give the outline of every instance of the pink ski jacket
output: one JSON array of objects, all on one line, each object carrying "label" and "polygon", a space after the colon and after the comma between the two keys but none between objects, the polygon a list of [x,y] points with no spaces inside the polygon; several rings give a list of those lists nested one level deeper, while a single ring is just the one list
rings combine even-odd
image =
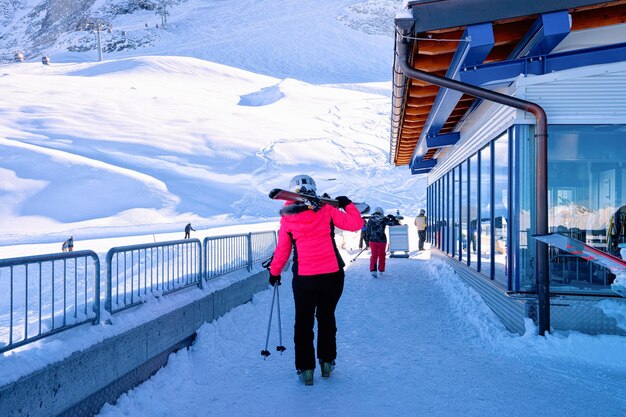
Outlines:
[{"label": "pink ski jacket", "polygon": [[[295,214],[283,214],[280,223],[280,228],[278,234],[278,242],[270,268],[270,274],[279,275],[289,259],[293,245],[295,251],[294,260],[296,266],[295,273],[302,276],[307,276],[337,272],[344,265],[339,263],[340,257],[331,234],[333,232],[331,222],[340,229],[350,231],[359,231],[363,225],[363,220],[357,208],[351,203],[346,207],[344,212],[329,205],[324,205],[316,212],[308,210]],[[285,206],[293,203],[289,202]]]}]

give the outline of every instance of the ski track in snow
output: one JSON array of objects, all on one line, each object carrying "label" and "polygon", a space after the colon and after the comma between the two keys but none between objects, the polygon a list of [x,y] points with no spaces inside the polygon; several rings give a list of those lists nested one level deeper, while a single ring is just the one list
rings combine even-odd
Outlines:
[{"label": "ski track in snow", "polygon": [[329,379],[322,379],[317,368],[314,387],[305,387],[296,376],[293,364],[293,304],[289,277],[285,275],[281,288],[282,337],[287,350],[282,356],[274,348],[279,342],[275,315],[269,345],[272,355],[264,361],[259,352],[264,346],[272,289],[257,294],[251,302],[237,308],[218,320],[200,328],[194,346],[171,356],[168,364],[147,382],[119,398],[115,405],[104,405],[99,417],[133,416],[296,416],[338,415],[343,416],[518,416],[543,415],[549,409],[551,417],[623,416],[626,412],[626,392],[622,383],[626,369],[597,368],[593,371],[567,357],[542,357],[519,346],[519,340],[537,336],[514,336],[507,332],[484,304],[472,307],[485,316],[468,318],[456,310],[446,291],[468,291],[446,266],[422,253],[408,259],[388,259],[385,277],[371,279],[365,254],[347,269],[345,289],[337,309],[338,331],[338,355],[336,368]]}]

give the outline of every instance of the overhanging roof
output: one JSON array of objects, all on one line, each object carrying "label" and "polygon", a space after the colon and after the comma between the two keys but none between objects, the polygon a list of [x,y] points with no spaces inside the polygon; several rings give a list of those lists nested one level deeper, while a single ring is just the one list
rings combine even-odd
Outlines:
[{"label": "overhanging roof", "polygon": [[[559,0],[427,0],[423,1],[409,1],[413,19],[397,19],[396,40],[403,36],[412,44],[411,65],[416,68],[442,76],[454,74],[452,67],[465,64],[459,56],[471,38],[467,36],[467,29],[475,25],[490,24],[493,31],[493,45],[484,58],[484,63],[502,62],[513,58],[523,50],[537,51],[543,49],[532,46],[524,49],[522,43],[530,42],[529,31],[536,30],[537,22],[541,22],[546,13],[565,11],[570,14],[572,22],[571,31],[611,25],[626,22],[626,0],[607,1]],[[444,135],[452,132],[474,102],[473,97],[441,93],[438,87],[404,77],[394,61],[390,161],[397,165],[406,165],[436,158],[439,149],[427,146],[425,138],[425,124],[432,135],[433,125],[437,134]],[[556,35],[563,37],[568,34],[562,31]],[[435,139],[429,143],[439,143]]]},{"label": "overhanging roof", "polygon": [[611,3],[611,1],[585,0],[434,0],[426,1],[414,0],[407,3],[412,10],[415,21],[415,32],[419,33],[446,28],[458,27],[519,17],[523,17],[556,11]]}]

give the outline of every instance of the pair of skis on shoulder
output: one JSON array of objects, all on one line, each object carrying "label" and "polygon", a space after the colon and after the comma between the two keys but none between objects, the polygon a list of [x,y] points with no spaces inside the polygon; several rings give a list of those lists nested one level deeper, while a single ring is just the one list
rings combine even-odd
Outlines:
[{"label": "pair of skis on shoulder", "polygon": [[626,298],[626,261],[618,257],[602,251],[586,244],[574,238],[557,233],[550,233],[543,235],[533,235],[532,237],[540,241],[557,248],[577,256],[583,259],[609,269],[617,277],[611,285],[611,290]]},{"label": "pair of skis on shoulder", "polygon": [[[310,200],[315,197],[286,190],[277,188],[270,191],[269,196],[271,199],[280,200],[301,202],[306,204],[310,204]],[[323,204],[328,204],[338,208],[338,204],[337,200],[330,198],[317,196],[316,198]],[[370,208],[369,204],[363,203],[353,203],[361,214],[365,214],[369,212]]]}]

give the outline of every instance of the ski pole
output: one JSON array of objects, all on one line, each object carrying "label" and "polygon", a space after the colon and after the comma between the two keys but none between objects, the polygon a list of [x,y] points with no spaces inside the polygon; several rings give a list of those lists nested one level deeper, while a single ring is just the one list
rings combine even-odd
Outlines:
[{"label": "ski pole", "polygon": [[274,291],[272,300],[270,313],[267,331],[265,349],[261,351],[262,356],[266,357],[270,355],[268,348],[269,339],[272,316],[273,310],[274,300],[276,297],[278,286],[276,283],[274,286]]},{"label": "ski pole", "polygon": [[366,247],[362,249],[350,262],[353,262],[368,248]]},{"label": "ski pole", "polygon": [[277,311],[278,316],[279,334],[279,343],[280,343],[276,348],[277,351],[281,352],[281,355],[286,349],[282,343],[282,328],[281,321],[280,304],[279,295],[278,284],[275,285],[276,289]]}]

